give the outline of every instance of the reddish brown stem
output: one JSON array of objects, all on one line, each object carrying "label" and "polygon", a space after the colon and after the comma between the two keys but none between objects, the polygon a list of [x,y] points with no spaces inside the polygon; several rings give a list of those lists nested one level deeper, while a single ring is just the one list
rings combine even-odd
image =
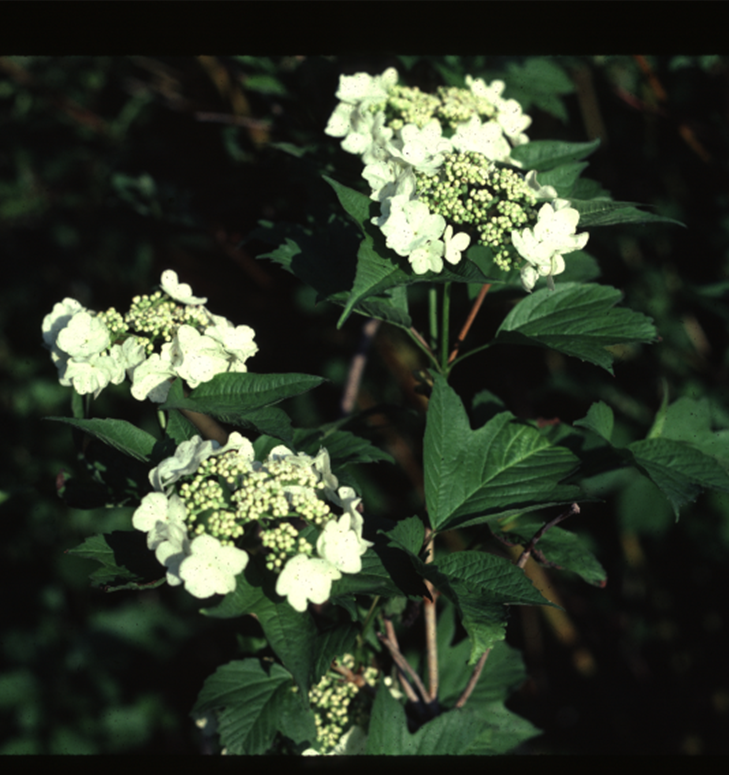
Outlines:
[{"label": "reddish brown stem", "polygon": [[450,354],[448,361],[449,364],[456,358],[460,347],[465,339],[470,328],[492,284],[484,284],[481,289],[478,296],[473,305],[466,321]]},{"label": "reddish brown stem", "polygon": [[474,669],[467,685],[456,703],[454,707],[459,708],[463,707],[470,695],[473,691],[478,681],[486,661],[490,653],[491,649],[489,647],[482,655],[474,668]]}]

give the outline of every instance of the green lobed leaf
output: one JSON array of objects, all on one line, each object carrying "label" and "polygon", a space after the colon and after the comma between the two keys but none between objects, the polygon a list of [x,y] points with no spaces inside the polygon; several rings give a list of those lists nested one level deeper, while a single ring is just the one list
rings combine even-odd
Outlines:
[{"label": "green lobed leaf", "polygon": [[437,561],[437,569],[447,576],[452,585],[457,583],[461,588],[469,590],[485,602],[518,605],[554,605],[539,592],[522,570],[507,559],[484,552],[474,551],[453,552]]},{"label": "green lobed leaf", "polygon": [[362,557],[362,570],[356,574],[342,574],[342,578],[332,583],[331,597],[334,603],[338,597],[356,595],[379,595],[385,597],[404,595],[419,599],[428,593],[424,585],[412,572],[406,564],[402,567],[404,558],[399,550],[378,546],[374,548],[370,547]]},{"label": "green lobed leaf", "polygon": [[388,531],[379,531],[389,538],[394,545],[398,546],[415,555],[419,555],[423,548],[425,535],[425,529],[423,524],[419,517],[414,516],[396,522],[395,527]]},{"label": "green lobed leaf", "polygon": [[509,610],[503,605],[485,602],[476,595],[462,592],[455,597],[461,616],[461,622],[468,636],[470,648],[468,662],[468,667],[473,667],[485,652],[499,642],[505,639]]},{"label": "green lobed leaf", "polygon": [[251,418],[270,422],[278,432],[282,430],[280,415],[260,412],[264,407],[268,407],[290,397],[296,396],[313,389],[326,381],[324,378],[305,374],[272,374],[264,375],[244,372],[219,374],[193,390],[188,398],[170,398],[160,407],[162,410],[185,409],[211,415],[225,422],[236,424],[243,424]]},{"label": "green lobed leaf", "polygon": [[538,183],[542,186],[551,186],[556,189],[558,196],[562,198],[568,198],[574,187],[581,173],[588,165],[586,162],[570,162],[547,171],[540,172],[537,177]]},{"label": "green lobed leaf", "polygon": [[639,210],[633,205],[637,203],[627,202],[617,202],[604,199],[582,200],[570,198],[571,206],[580,213],[579,228],[590,228],[628,223],[670,223],[684,227],[686,225],[678,221],[670,218]]},{"label": "green lobed leaf", "polygon": [[668,438],[689,443],[696,447],[706,454],[715,458],[726,467],[729,463],[729,430],[713,420],[712,415],[712,403],[708,398],[696,399],[686,396],[678,399],[666,409],[665,416],[660,435],[664,438]]},{"label": "green lobed leaf", "polygon": [[309,708],[305,707],[300,694],[289,691],[281,693],[283,702],[279,708],[277,726],[280,733],[289,740],[301,751],[311,748],[317,739],[317,730],[314,711]]},{"label": "green lobed leaf", "polygon": [[278,664],[253,658],[231,662],[218,668],[212,675],[207,678],[192,710],[192,714],[198,716],[217,711],[220,740],[229,755],[262,755],[269,749],[279,728],[282,711],[291,707],[286,700],[292,689],[290,674]]},{"label": "green lobed leaf", "polygon": [[317,454],[320,448],[324,447],[328,450],[332,466],[341,467],[352,464],[363,464],[382,461],[394,463],[392,456],[377,447],[369,440],[348,431],[338,429],[336,425],[352,420],[351,415],[338,423],[313,429],[295,429],[293,440],[297,451],[302,451],[313,456]]},{"label": "green lobed leaf", "polygon": [[300,613],[294,610],[284,598],[280,598],[274,591],[272,580],[267,574],[265,578],[253,563],[249,563],[243,573],[237,576],[235,590],[224,597],[217,607],[202,609],[200,613],[218,618],[230,618],[247,614],[255,614],[270,646],[293,677],[304,697],[308,691],[315,671],[314,665],[317,657],[314,646],[319,633],[309,612]]},{"label": "green lobed leaf", "polygon": [[232,419],[230,415],[220,416],[222,420],[232,422],[245,430],[253,430],[259,433],[274,437],[278,440],[290,445],[293,440],[294,431],[289,416],[281,409],[277,407],[265,407],[247,412],[243,415],[236,415]]},{"label": "green lobed leaf", "polygon": [[576,86],[563,67],[552,59],[543,57],[532,57],[523,62],[508,62],[506,77],[508,98],[514,98],[521,104],[524,111],[529,113],[531,104],[567,123],[568,116],[566,109],[560,95],[574,92]]},{"label": "green lobed leaf", "polygon": [[[257,257],[271,259],[317,291],[318,299],[342,306],[347,305],[356,270],[360,238],[352,227],[346,239],[333,240],[332,233],[336,236],[342,228],[335,222],[333,231],[331,222],[327,227],[313,232],[296,225],[278,224],[274,225],[261,222],[261,227],[249,236],[272,242],[285,241],[272,251]],[[413,325],[408,313],[407,293],[404,288],[395,286],[383,292],[381,296],[371,296],[356,304],[354,311],[367,317],[373,317],[403,328],[408,329]]]},{"label": "green lobed leaf", "polygon": [[[456,631],[455,607],[447,598],[443,597],[444,604],[440,612],[437,627],[437,639],[439,682],[439,701],[442,707],[452,707],[461,695],[471,676],[472,670],[468,663],[469,653],[471,649],[469,640],[465,639],[454,645],[453,642]],[[492,703],[496,700],[504,700],[526,680],[526,672],[520,652],[512,648],[504,640],[494,642],[475,688],[468,699],[468,707],[473,708]]]},{"label": "green lobed leaf", "polygon": [[131,531],[114,531],[108,534],[100,534],[89,537],[79,546],[68,550],[68,554],[99,562],[103,566],[91,574],[92,582],[102,587],[108,592],[130,589],[140,590],[158,587],[165,582],[165,570],[147,548],[144,532],[133,530]]},{"label": "green lobed leaf", "polygon": [[[417,573],[426,578],[449,600],[457,607],[470,642],[469,666],[475,664],[483,653],[504,637],[508,613],[507,604],[512,600],[526,604],[551,604],[538,593],[522,571],[507,560],[478,552],[456,553],[434,563],[426,563],[418,556],[395,539],[390,531],[389,537],[406,554]],[[500,563],[508,565],[508,569]]]},{"label": "green lobed leaf", "polygon": [[153,448],[157,442],[156,438],[131,423],[123,420],[107,419],[81,419],[62,417],[47,417],[43,419],[66,423],[96,438],[126,455],[143,462],[148,462],[152,455]]},{"label": "green lobed leaf", "polygon": [[[556,526],[549,529],[538,541],[531,557],[540,564],[575,573],[592,586],[604,587],[607,582],[607,575],[601,564],[575,533]],[[521,520],[515,528],[505,532],[497,532],[500,536],[511,544],[527,545],[534,534],[545,523],[529,519],[525,525]]]},{"label": "green lobed leaf", "polygon": [[654,438],[633,442],[627,447],[634,465],[643,473],[648,476],[668,499],[678,520],[680,507],[695,500],[704,489],[710,488],[729,493],[729,474],[715,458],[684,442],[666,438]]},{"label": "green lobed leaf", "polygon": [[527,170],[550,170],[563,165],[579,161],[592,154],[600,146],[600,140],[596,139],[590,142],[581,143],[547,140],[536,140],[514,148],[511,152],[511,157],[521,163],[523,168]]},{"label": "green lobed leaf", "polygon": [[177,446],[181,443],[190,439],[194,436],[199,434],[199,430],[183,415],[178,411],[171,411],[168,415],[168,421],[165,430],[167,436],[173,440]]},{"label": "green lobed leaf", "polygon": [[614,417],[612,409],[603,402],[599,401],[592,404],[585,418],[577,420],[573,423],[576,426],[583,427],[592,431],[606,440],[610,442],[613,430],[614,422]]},{"label": "green lobed leaf", "polygon": [[543,289],[524,298],[509,313],[497,331],[494,342],[548,347],[602,367],[612,374],[612,363],[614,356],[605,348],[611,345],[627,343],[650,343],[657,340],[657,333],[650,318],[631,310],[614,307],[623,295],[615,288],[595,284],[583,285],[566,283],[557,285],[554,291]]},{"label": "green lobed leaf", "polygon": [[436,375],[427,417],[424,445],[425,491],[430,526],[437,531],[492,521],[503,516],[532,510],[550,505],[573,502],[582,496],[578,487],[557,484],[576,468],[579,461],[568,449],[551,445],[532,425],[518,421],[510,412],[501,412],[476,431],[472,431],[462,402],[442,376]]},{"label": "green lobed leaf", "polygon": [[334,190],[340,203],[344,209],[351,217],[365,236],[367,235],[364,226],[365,222],[371,217],[371,206],[373,201],[366,195],[341,184],[329,177],[322,175],[323,180],[329,184]]},{"label": "green lobed leaf", "polygon": [[479,709],[485,721],[484,727],[478,737],[462,754],[474,756],[499,755],[508,753],[524,742],[542,734],[542,731],[529,721],[510,710],[501,702],[497,702]]},{"label": "green lobed leaf", "polygon": [[404,708],[392,695],[383,682],[380,682],[372,709],[370,719],[366,749],[367,755],[460,755],[477,740],[482,731],[483,719],[477,714],[465,708],[443,713],[422,726],[413,735],[409,731]]},{"label": "green lobed leaf", "polygon": [[332,660],[345,654],[353,651],[356,638],[360,631],[360,625],[349,622],[335,625],[324,630],[317,635],[315,646],[315,659],[310,680],[311,685],[315,686],[330,668]]}]

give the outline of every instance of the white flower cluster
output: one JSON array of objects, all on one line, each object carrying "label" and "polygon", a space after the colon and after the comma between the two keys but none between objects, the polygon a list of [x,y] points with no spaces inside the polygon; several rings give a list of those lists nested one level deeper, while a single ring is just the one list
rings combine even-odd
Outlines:
[{"label": "white flower cluster", "polygon": [[[359,573],[362,556],[372,544],[362,538],[363,519],[356,507],[362,502],[351,487],[339,487],[337,478],[332,473],[327,449],[322,448],[316,457],[294,453],[283,445],[275,447],[264,462],[256,461],[251,442],[234,431],[225,446],[197,436],[178,445],[174,455],[162,461],[148,476],[155,491],[145,496],[133,517],[134,527],[147,533],[148,546],[167,569],[167,581],[172,585],[185,584],[186,590],[197,597],[228,593],[236,589],[235,577],[246,568],[250,550],[265,554],[268,568],[279,573],[275,589],[298,611],[305,611],[308,601],[323,603],[328,599],[332,582],[345,573]],[[315,547],[295,531],[290,519],[319,530]],[[334,515],[324,499],[343,510],[341,515]],[[235,545],[245,543],[247,551]]]},{"label": "white flower cluster", "polygon": [[[363,176],[370,185],[372,199],[381,203],[381,215],[372,222],[385,234],[387,246],[408,260],[415,274],[443,271],[444,261],[456,265],[472,241],[494,248],[495,262],[501,269],[510,269],[512,259],[524,259],[521,276],[525,289],[531,291],[540,275],[553,287],[552,277],[565,269],[563,254],[584,247],[588,234],[575,235],[579,214],[549,186],[539,187],[534,171],[525,177],[497,165],[521,166],[511,156],[512,147],[529,142],[524,130],[532,123],[516,100],[501,97],[505,84],[466,77],[466,88],[440,87],[436,95],[423,94],[416,88],[397,86],[398,72],[391,67],[378,77],[363,73],[341,77],[336,97],[340,100],[324,130],[332,137],[342,137],[342,147],[348,152],[360,155],[364,164]],[[551,199],[537,212],[535,202]]]},{"label": "white flower cluster", "polygon": [[[95,399],[109,383],[120,384],[127,376],[132,383],[131,394],[139,400],[165,401],[173,378],[181,377],[193,388],[220,373],[247,371],[246,360],[257,352],[253,329],[244,325],[236,326],[224,317],[212,314],[203,306],[208,299],[193,296],[190,286],[179,282],[175,271],[165,270],[161,277],[161,290],[151,296],[135,297],[129,311],[123,316],[112,308],[101,314],[88,310],[75,300],[68,297],[55,305],[53,311],[44,318],[42,328],[44,341],[58,370],[60,383],[65,386],[73,386],[80,395],[92,393]],[[154,351],[157,343],[162,343],[158,351]]]}]

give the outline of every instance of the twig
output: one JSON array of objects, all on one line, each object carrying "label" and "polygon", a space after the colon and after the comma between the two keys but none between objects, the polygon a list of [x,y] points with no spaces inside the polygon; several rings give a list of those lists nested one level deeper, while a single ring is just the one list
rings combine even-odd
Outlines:
[{"label": "twig", "polygon": [[454,707],[459,708],[463,707],[476,686],[486,661],[492,648],[488,648],[481,656],[474,669],[467,685],[456,703]]},{"label": "twig", "polygon": [[356,685],[359,689],[363,689],[367,691],[371,694],[375,693],[374,688],[367,683],[363,675],[355,673],[349,668],[332,663],[331,669],[344,677],[347,681]]},{"label": "twig", "polygon": [[239,116],[221,113],[197,111],[192,115],[197,121],[204,122],[212,122],[257,129],[268,131],[271,129],[271,123],[264,120],[252,118],[245,116]]},{"label": "twig", "polygon": [[421,344],[424,349],[432,354],[432,350],[430,346],[419,332],[413,327],[411,327],[410,332],[415,339]]},{"label": "twig", "polygon": [[181,414],[187,418],[200,432],[203,438],[215,440],[223,446],[227,443],[228,436],[227,432],[211,417],[202,413],[184,409],[180,409]]},{"label": "twig", "polygon": [[536,532],[524,550],[516,564],[523,569],[533,550],[536,544],[544,534],[552,527],[572,515],[580,513],[579,506],[574,502],[567,510],[545,525]]},{"label": "twig", "polygon": [[345,416],[350,414],[354,408],[366,362],[367,352],[379,328],[381,321],[373,318],[365,322],[362,328],[362,334],[357,351],[353,357],[350,366],[347,382],[344,390],[340,407],[341,414]]},{"label": "twig", "polygon": [[460,347],[465,339],[466,336],[492,284],[484,284],[481,289],[476,300],[473,305],[466,321],[450,354],[448,361],[449,364],[456,358]]},{"label": "twig", "polygon": [[[410,702],[416,705],[421,702],[410,683],[408,682],[402,669],[398,668],[398,678],[403,689]],[[394,647],[399,650],[399,646],[394,628],[391,621],[385,617],[385,625],[387,637]]]},{"label": "twig", "polygon": [[[424,613],[426,644],[426,653],[428,672],[429,691],[428,700],[432,702],[437,698],[439,682],[438,669],[438,661],[436,631],[436,599],[433,586],[429,580],[424,579],[426,587],[430,594],[430,598],[424,598]],[[431,563],[433,559],[432,530],[426,527],[425,538],[426,542],[429,546],[425,558],[425,563]]]},{"label": "twig", "polygon": [[[420,678],[407,661],[396,646],[390,640],[387,636],[378,631],[377,637],[389,651],[398,668],[402,671],[408,673],[416,687],[424,703],[429,706],[428,694]],[[416,704],[419,700],[416,696],[414,700]]]}]

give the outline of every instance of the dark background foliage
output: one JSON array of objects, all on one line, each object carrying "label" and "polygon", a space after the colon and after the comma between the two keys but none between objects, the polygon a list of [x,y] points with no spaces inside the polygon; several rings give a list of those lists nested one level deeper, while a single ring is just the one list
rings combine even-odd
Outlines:
[{"label": "dark background foliage", "polygon": [[[43,421],[44,416],[70,414],[70,391],[58,385],[54,366],[41,344],[40,323],[56,302],[69,295],[92,309],[126,309],[131,295],[148,292],[171,267],[217,312],[255,329],[260,350],[249,366],[255,372],[301,372],[326,376],[331,382],[287,405],[297,426],[310,427],[337,419],[347,369],[360,340],[363,319],[354,316],[337,331],[338,308],[316,303],[314,293],[271,262],[255,258],[271,247],[247,238],[260,220],[289,221],[324,229],[338,205],[321,172],[353,187],[362,186],[359,161],[323,134],[340,74],[398,66],[402,81],[426,89],[468,73],[489,79],[503,74],[514,97],[525,89],[526,58],[250,57],[0,57],[0,246],[5,279],[0,288],[0,409],[5,440],[0,475],[5,612],[0,675],[0,753],[202,752],[209,748],[187,715],[206,676],[237,653],[247,623],[204,619],[194,600],[173,588],[108,595],[88,584],[94,565],[63,553],[94,533],[129,528],[132,509],[68,509],[55,494],[58,472],[83,473],[66,426]],[[451,381],[467,405],[478,390],[491,389],[519,417],[572,423],[598,399],[616,408],[616,434],[625,441],[644,437],[663,396],[712,399],[717,425],[726,428],[729,204],[726,188],[728,61],[714,57],[618,57],[553,59],[575,86],[558,104],[530,105],[532,139],[604,140],[586,172],[619,199],[643,203],[688,225],[627,226],[593,231],[587,249],[598,259],[604,281],[624,291],[627,305],[653,317],[663,340],[655,346],[621,350],[613,378],[592,366],[545,351],[494,349],[465,361]],[[564,615],[546,609],[514,610],[507,640],[524,651],[531,677],[509,705],[546,731],[526,752],[725,753],[729,687],[722,663],[729,641],[722,570],[729,547],[729,499],[709,493],[683,511],[678,525],[660,501],[621,473],[588,483],[605,502],[587,504],[569,527],[583,536],[608,571],[608,586],[601,590],[550,572],[549,593],[563,602]],[[394,519],[422,511],[420,449],[423,417],[410,371],[425,365],[406,338],[382,326],[370,351],[357,409],[389,404],[375,427],[362,425],[399,460],[355,472],[372,511]],[[105,391],[94,405],[94,416],[113,416],[154,428],[149,408],[129,398],[125,384]],[[491,336],[509,307],[496,295],[489,297],[466,343]],[[452,325],[460,327],[470,304],[463,288],[456,289]],[[426,311],[417,285],[412,299],[416,324],[426,328]],[[455,546],[471,537],[450,535]]]}]

